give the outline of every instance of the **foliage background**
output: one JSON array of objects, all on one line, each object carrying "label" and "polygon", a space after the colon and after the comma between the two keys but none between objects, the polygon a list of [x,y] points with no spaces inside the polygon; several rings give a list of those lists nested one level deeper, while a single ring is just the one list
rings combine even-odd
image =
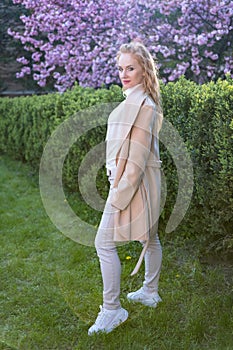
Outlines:
[{"label": "foliage background", "polygon": [[[232,217],[233,201],[232,197],[233,189],[233,157],[232,153],[233,145],[232,131],[233,125],[233,82],[230,78],[200,85],[182,78],[175,83],[162,84],[162,92],[164,115],[175,127],[184,141],[190,153],[193,164],[195,184],[192,202],[184,220],[178,229],[180,234],[187,236],[196,236],[206,252],[222,252],[225,257],[230,257],[233,249]],[[5,98],[0,100],[0,151],[30,164],[37,172],[43,149],[51,133],[60,123],[79,111],[102,103],[110,103],[123,100],[121,89],[117,86],[113,86],[109,89],[104,89],[83,88],[77,85],[72,90],[62,94],[56,93],[43,96],[23,97],[13,99]],[[77,178],[79,167],[85,155],[90,149],[105,140],[106,127],[102,126],[94,129],[75,143],[68,155],[65,162],[63,172],[63,182],[69,190],[74,192],[79,190]],[[161,158],[168,188],[168,194],[165,207],[161,217],[161,226],[163,230],[172,210],[176,196],[178,180],[176,171],[170,155],[161,143]],[[103,197],[107,194],[108,186],[104,168],[101,168],[97,180],[97,187]]]},{"label": "foliage background", "polygon": [[164,81],[174,81],[182,75],[199,83],[203,83],[232,73],[233,67],[232,51],[233,39],[233,4],[231,0],[183,0],[179,1],[169,0],[165,1],[157,0],[152,1],[138,0],[121,1],[117,0],[106,1],[100,0],[92,1],[67,0],[66,2],[59,0],[42,0],[38,1],[24,0],[13,0],[14,5],[21,5],[24,10],[20,17],[22,24],[20,29],[9,26],[8,34],[23,44],[26,53],[17,59],[21,64],[21,70],[17,73],[17,77],[32,77],[42,88],[51,84],[60,91],[64,91],[76,82],[83,86],[99,87],[119,82],[117,72],[115,68],[115,59],[118,49],[122,43],[137,39],[141,40],[158,59],[161,76]]}]

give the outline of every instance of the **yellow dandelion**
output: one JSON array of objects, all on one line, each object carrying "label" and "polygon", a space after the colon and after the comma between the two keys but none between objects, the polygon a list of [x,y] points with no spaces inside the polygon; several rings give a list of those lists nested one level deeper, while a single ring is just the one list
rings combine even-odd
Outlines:
[{"label": "yellow dandelion", "polygon": [[126,260],[130,260],[131,258],[131,256],[126,256]]}]

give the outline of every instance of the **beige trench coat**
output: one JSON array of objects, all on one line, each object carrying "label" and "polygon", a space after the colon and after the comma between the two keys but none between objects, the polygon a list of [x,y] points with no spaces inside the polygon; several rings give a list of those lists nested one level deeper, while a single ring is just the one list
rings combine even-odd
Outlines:
[{"label": "beige trench coat", "polygon": [[110,203],[117,209],[114,213],[114,241],[146,241],[138,262],[132,274],[134,274],[138,271],[145,253],[151,235],[156,234],[160,210],[160,201],[161,179],[160,171],[161,163],[159,156],[159,147],[158,134],[161,127],[162,117],[157,111],[156,105],[145,93],[141,85],[140,85],[129,94],[129,95],[109,116],[106,140],[107,144],[106,159],[107,164],[113,160],[116,166],[113,188],[111,192]]}]

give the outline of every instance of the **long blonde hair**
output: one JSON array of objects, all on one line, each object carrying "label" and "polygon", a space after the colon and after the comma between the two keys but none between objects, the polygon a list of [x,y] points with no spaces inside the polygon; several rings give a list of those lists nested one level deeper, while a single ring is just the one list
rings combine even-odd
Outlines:
[{"label": "long blonde hair", "polygon": [[117,62],[122,52],[123,53],[128,53],[133,54],[142,68],[144,73],[144,79],[143,84],[146,92],[153,100],[157,106],[161,108],[160,92],[158,76],[158,69],[156,64],[152,56],[146,47],[140,42],[133,41],[129,43],[122,44],[117,54]]}]

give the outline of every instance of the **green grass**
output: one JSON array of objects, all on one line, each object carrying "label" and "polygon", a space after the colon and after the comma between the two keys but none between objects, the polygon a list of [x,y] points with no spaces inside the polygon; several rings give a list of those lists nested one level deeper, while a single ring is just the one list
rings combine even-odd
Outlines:
[{"label": "green grass", "polygon": [[[232,275],[225,266],[211,266],[203,265],[199,262],[197,244],[180,238],[174,233],[173,242],[161,234],[164,255],[160,286],[160,291],[163,301],[155,310],[136,304],[130,304],[126,299],[126,293],[140,287],[143,277],[143,268],[135,277],[129,277],[141,248],[135,243],[120,247],[119,252],[122,263],[122,304],[129,312],[129,320],[110,334],[88,337],[87,330],[95,319],[102,301],[102,286],[98,260],[94,248],[80,245],[63,236],[51,223],[44,210],[41,200],[36,176],[32,174],[26,165],[1,157],[0,162],[0,183],[1,205],[0,213],[1,243],[0,252],[1,260],[0,293],[1,297],[0,350],[22,349],[27,350],[86,350],[90,349],[125,350],[131,349],[142,350],[233,350]],[[83,204],[77,201],[76,206],[82,208]],[[129,260],[125,259],[129,254],[133,258]],[[75,195],[70,198],[74,203]]]}]

